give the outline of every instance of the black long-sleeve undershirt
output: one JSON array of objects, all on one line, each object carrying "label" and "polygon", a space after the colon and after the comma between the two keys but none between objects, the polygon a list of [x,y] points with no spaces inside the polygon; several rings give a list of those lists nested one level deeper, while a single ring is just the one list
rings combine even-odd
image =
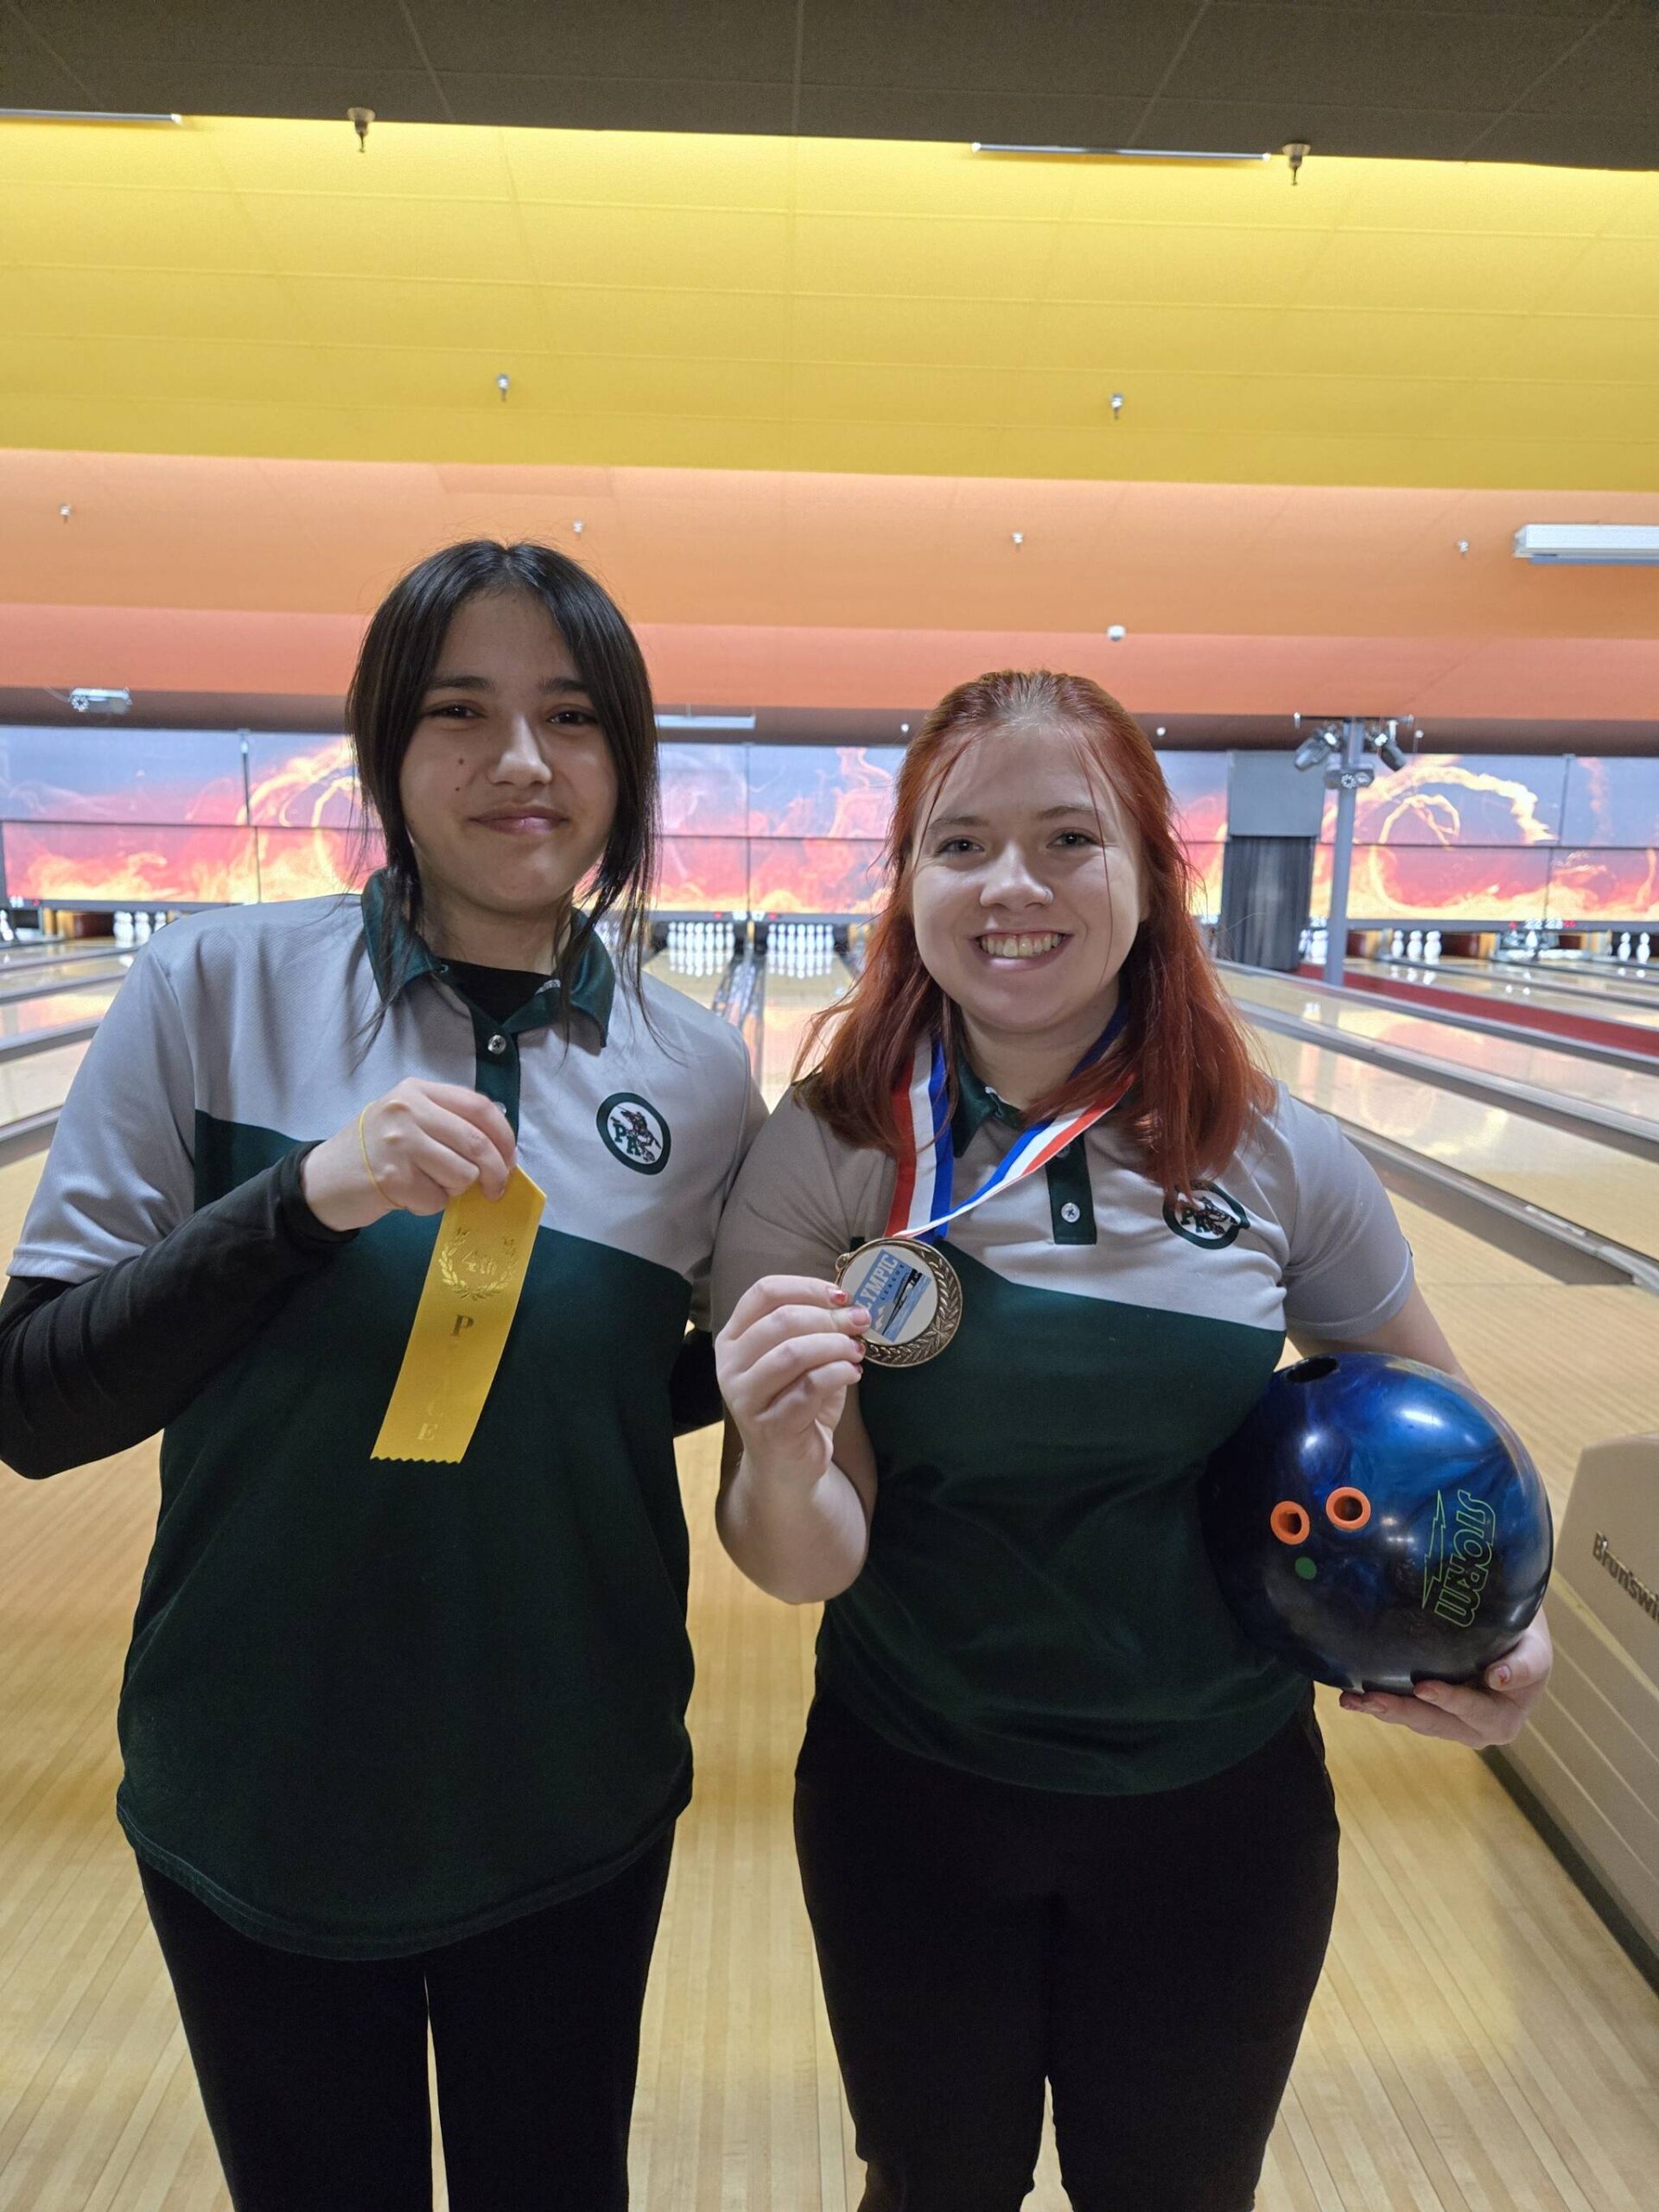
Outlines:
[{"label": "black long-sleeve undershirt", "polygon": [[0,1459],[26,1477],[45,1477],[130,1447],[162,1427],[190,1403],[219,1368],[254,1338],[298,1284],[327,1265],[332,1251],[355,1233],[331,1231],[312,1215],[301,1188],[304,1146],[225,1196],[202,1207],[148,1249],[77,1285],[42,1277],[14,1277],[0,1301]]}]

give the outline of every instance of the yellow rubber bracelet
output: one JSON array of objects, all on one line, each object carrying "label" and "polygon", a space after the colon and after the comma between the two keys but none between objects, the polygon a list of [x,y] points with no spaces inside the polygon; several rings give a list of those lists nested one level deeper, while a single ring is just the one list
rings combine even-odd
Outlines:
[{"label": "yellow rubber bracelet", "polygon": [[364,1124],[368,1109],[366,1105],[359,1114],[357,1126],[360,1148],[365,1170],[377,1193],[384,1204],[392,1210],[400,1211],[407,1210],[386,1193],[375,1173],[368,1154]]}]

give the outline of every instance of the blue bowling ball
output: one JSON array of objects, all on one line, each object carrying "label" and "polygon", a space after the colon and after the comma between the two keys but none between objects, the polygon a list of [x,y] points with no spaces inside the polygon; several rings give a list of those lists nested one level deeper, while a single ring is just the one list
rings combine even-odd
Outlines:
[{"label": "blue bowling ball", "polygon": [[1408,1693],[1420,1681],[1470,1681],[1516,1641],[1542,1604],[1554,1541],[1548,1496],[1526,1449],[1500,1415],[1467,1385],[1423,1364],[1394,1355],[1346,1353],[1313,1357],[1279,1371],[1242,1427],[1211,1458],[1200,1491],[1205,1540],[1222,1591],[1248,1637],[1315,1679],[1338,1687]]}]

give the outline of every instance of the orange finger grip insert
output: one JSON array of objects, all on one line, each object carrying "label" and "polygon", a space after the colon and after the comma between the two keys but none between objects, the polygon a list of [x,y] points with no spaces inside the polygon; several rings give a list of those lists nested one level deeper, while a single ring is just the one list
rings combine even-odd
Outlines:
[{"label": "orange finger grip insert", "polygon": [[1296,1545],[1304,1541],[1310,1533],[1311,1522],[1309,1515],[1302,1505],[1286,1500],[1274,1506],[1270,1516],[1270,1525],[1276,1538],[1288,1545]]},{"label": "orange finger grip insert", "polygon": [[1326,1512],[1329,1518],[1337,1527],[1347,1532],[1357,1531],[1368,1523],[1371,1516],[1371,1503],[1363,1492],[1351,1485],[1334,1489],[1326,1501]]}]

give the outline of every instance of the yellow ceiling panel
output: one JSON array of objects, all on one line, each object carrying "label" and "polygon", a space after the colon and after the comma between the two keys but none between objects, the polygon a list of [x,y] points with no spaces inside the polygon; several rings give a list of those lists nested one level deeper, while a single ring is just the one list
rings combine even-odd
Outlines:
[{"label": "yellow ceiling panel", "polygon": [[1258,304],[1293,298],[1328,246],[1327,232],[1274,227],[1185,226],[1173,230],[1151,225],[1089,223],[1067,225],[1059,233],[1046,271],[1048,296],[1054,299]]},{"label": "yellow ceiling panel", "polygon": [[498,133],[518,199],[529,202],[771,213],[786,213],[791,203],[792,143],[784,138],[695,134],[508,130]]},{"label": "yellow ceiling panel", "polygon": [[1444,235],[1424,232],[1343,231],[1325,241],[1319,257],[1299,288],[1299,303],[1326,308],[1459,314],[1472,310],[1522,312],[1539,306],[1588,249],[1580,238]]},{"label": "yellow ceiling panel", "polygon": [[649,207],[637,208],[550,203],[524,207],[518,213],[537,279],[547,284],[686,288],[728,291],[787,289],[789,281],[790,221],[785,213]]},{"label": "yellow ceiling panel", "polygon": [[968,207],[983,220],[1056,220],[1067,213],[1083,185],[1101,165],[1070,160],[976,156],[967,145],[937,144],[925,148],[905,142],[851,139],[802,139],[795,149],[794,205],[803,214],[887,215],[899,208],[918,216],[960,217]]},{"label": "yellow ceiling panel", "polygon": [[1659,179],[1626,173],[1311,160],[1294,188],[1283,162],[1240,165],[977,156],[961,146],[375,125],[361,155],[346,125],[218,119],[162,130],[0,124],[0,255],[14,270],[0,352],[0,445],[466,461],[1034,476],[1647,489],[1659,479]]},{"label": "yellow ceiling panel", "polygon": [[556,342],[541,291],[531,284],[380,279],[313,274],[281,279],[276,288],[288,302],[288,335],[318,344],[348,344],[365,347],[404,347],[411,351],[481,348],[496,354],[538,351]]},{"label": "yellow ceiling panel", "polygon": [[958,365],[967,361],[997,367],[1019,365],[1032,356],[1037,326],[1031,307],[977,299],[920,299],[886,295],[854,301],[832,294],[802,293],[794,299],[790,329],[796,358],[826,363],[854,360],[871,364]]},{"label": "yellow ceiling panel", "polygon": [[1602,238],[1588,244],[1557,285],[1541,295],[1542,303],[1552,312],[1591,315],[1659,315],[1659,242],[1643,239]]},{"label": "yellow ceiling panel", "polygon": [[230,188],[248,194],[312,194],[437,200],[511,200],[514,183],[500,132],[487,130],[444,130],[376,123],[362,149],[343,111],[339,123],[242,118],[227,126],[219,119],[191,118],[183,135],[205,137]]},{"label": "yellow ceiling panel", "polygon": [[529,281],[531,270],[519,213],[510,202],[403,199],[387,195],[257,194],[242,195],[236,204],[244,209],[270,266],[283,273],[509,283]]},{"label": "yellow ceiling panel", "polygon": [[[0,264],[92,267],[108,264],[147,268],[177,268],[207,276],[225,270],[256,270],[261,264],[258,240],[240,203],[226,191],[129,189],[99,184],[30,181],[7,185],[0,195]],[[0,121],[0,140],[9,127]]]},{"label": "yellow ceiling panel", "polygon": [[220,270],[207,283],[193,271],[105,266],[94,269],[57,266],[24,273],[33,278],[29,296],[7,313],[6,322],[15,334],[41,338],[75,339],[92,331],[105,338],[166,338],[188,334],[201,340],[238,344],[282,344],[308,334],[295,331],[295,301],[289,287],[275,276]]},{"label": "yellow ceiling panel", "polygon": [[633,353],[649,356],[694,356],[783,360],[790,355],[791,304],[786,291],[734,293],[696,289],[605,289],[594,287],[549,285],[542,289],[550,343],[563,352],[610,354]]},{"label": "yellow ceiling panel", "polygon": [[866,296],[950,297],[987,301],[1028,299],[1039,296],[1045,251],[1055,229],[1051,225],[896,215],[862,217],[802,214],[795,225],[794,282],[800,290],[857,300]]}]

